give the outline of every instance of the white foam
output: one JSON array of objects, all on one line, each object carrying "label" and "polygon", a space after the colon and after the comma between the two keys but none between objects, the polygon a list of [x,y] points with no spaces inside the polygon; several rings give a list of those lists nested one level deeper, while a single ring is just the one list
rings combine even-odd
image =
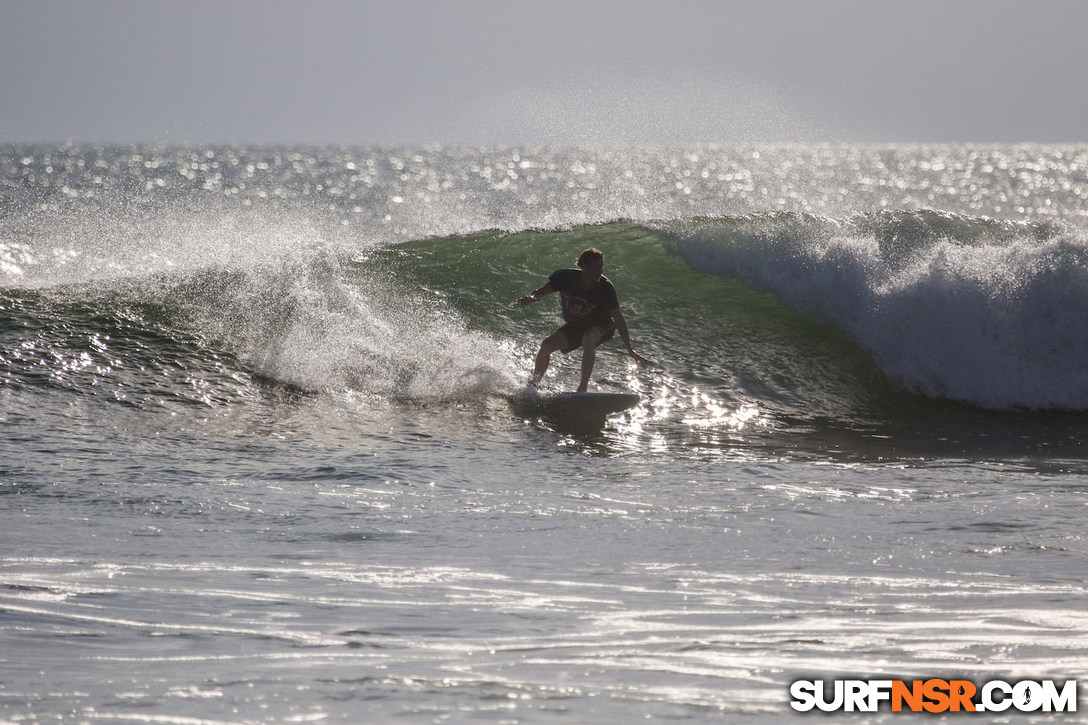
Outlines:
[{"label": "white foam", "polygon": [[762,231],[756,223],[742,232],[732,225],[700,231],[674,240],[671,247],[699,271],[736,276],[757,288],[774,291],[790,308],[819,317],[841,328],[870,353],[887,373],[911,390],[994,408],[1088,408],[1088,239],[1072,230],[1041,241],[1027,235],[999,244],[970,245],[949,240],[931,242],[913,250],[909,260],[883,251],[876,237],[853,232],[847,224],[794,219],[793,227],[768,220]]}]

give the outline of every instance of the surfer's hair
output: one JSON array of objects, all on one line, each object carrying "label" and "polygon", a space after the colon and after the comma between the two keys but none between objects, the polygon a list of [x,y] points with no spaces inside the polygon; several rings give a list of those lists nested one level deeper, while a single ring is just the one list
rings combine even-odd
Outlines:
[{"label": "surfer's hair", "polygon": [[599,260],[603,262],[604,254],[601,250],[594,248],[588,248],[582,252],[576,261],[577,267],[583,267],[584,263],[595,260]]}]

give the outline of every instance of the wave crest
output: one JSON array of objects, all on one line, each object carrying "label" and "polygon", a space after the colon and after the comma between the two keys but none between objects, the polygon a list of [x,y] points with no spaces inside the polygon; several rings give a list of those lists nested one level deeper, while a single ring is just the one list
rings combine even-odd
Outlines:
[{"label": "wave crest", "polygon": [[887,374],[912,391],[996,409],[1088,409],[1088,240],[1083,233],[1053,222],[1043,224],[1001,221],[924,210],[871,214],[839,219],[784,213],[701,220],[666,226],[667,248],[700,272],[737,277],[756,288],[774,292],[789,307],[837,325],[868,351]]}]

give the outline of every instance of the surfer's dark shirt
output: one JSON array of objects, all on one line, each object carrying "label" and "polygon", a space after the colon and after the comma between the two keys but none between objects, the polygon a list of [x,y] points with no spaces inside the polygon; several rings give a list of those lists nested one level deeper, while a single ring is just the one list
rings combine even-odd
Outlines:
[{"label": "surfer's dark shirt", "polygon": [[594,321],[611,321],[610,311],[619,306],[617,293],[613,283],[603,276],[594,287],[587,290],[580,287],[581,269],[562,269],[554,272],[549,278],[552,287],[560,293],[563,317],[566,322]]}]

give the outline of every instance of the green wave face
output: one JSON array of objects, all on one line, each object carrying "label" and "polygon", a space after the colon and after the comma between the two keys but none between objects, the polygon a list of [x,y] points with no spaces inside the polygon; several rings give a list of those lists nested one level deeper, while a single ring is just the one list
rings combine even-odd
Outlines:
[{"label": "green wave face", "polygon": [[738,280],[699,273],[664,247],[665,237],[657,230],[627,221],[555,231],[495,232],[401,244],[383,251],[379,267],[394,268],[402,286],[430,291],[437,305],[445,305],[462,316],[469,329],[498,334],[525,357],[560,324],[555,297],[528,308],[517,307],[516,298],[541,285],[555,268],[570,267],[583,248],[596,247],[605,251],[605,274],[616,284],[635,348],[658,363],[687,388],[733,402],[751,399],[828,416],[856,408],[883,382],[867,355],[835,328],[783,306],[773,294],[757,291]]}]

